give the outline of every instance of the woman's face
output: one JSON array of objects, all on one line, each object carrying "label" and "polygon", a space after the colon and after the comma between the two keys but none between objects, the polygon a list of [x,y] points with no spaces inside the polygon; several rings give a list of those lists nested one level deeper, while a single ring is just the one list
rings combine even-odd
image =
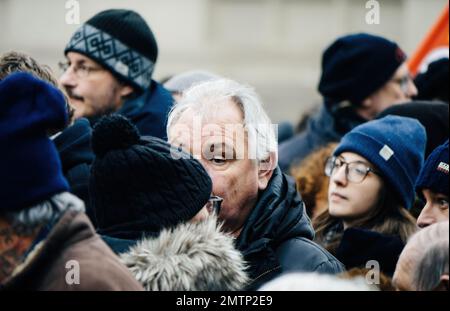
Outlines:
[{"label": "woman's face", "polygon": [[[337,157],[336,165],[333,170],[330,177],[330,184],[328,194],[329,208],[329,212],[331,216],[342,219],[345,227],[351,226],[353,222],[364,217],[377,207],[382,189],[383,185],[383,181],[378,175],[371,171],[366,174],[368,168],[373,169],[373,166],[364,158],[354,153],[348,152],[344,152]],[[348,163],[354,163],[347,170]],[[345,171],[349,172],[348,176]]]}]

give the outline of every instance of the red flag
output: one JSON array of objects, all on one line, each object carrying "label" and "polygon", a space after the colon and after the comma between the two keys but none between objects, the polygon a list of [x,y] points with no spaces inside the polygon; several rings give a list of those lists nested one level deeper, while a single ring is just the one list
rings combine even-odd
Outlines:
[{"label": "red flag", "polygon": [[414,77],[418,72],[423,64],[431,56],[438,53],[443,52],[448,56],[449,42],[449,4],[447,4],[443,11],[436,22],[434,24],[408,62],[409,70]]}]

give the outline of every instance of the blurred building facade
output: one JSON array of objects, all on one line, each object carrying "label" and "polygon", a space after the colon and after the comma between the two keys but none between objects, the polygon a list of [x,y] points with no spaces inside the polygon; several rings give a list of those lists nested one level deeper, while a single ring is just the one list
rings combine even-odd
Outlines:
[{"label": "blurred building facade", "polygon": [[[366,24],[366,0],[126,0],[79,0],[81,22],[85,21],[97,12],[110,8],[127,8],[136,10],[147,20],[157,39],[160,50],[159,59],[154,76],[157,80],[186,70],[205,69],[254,86],[262,97],[267,110],[275,123],[284,120],[296,122],[305,110],[321,101],[316,89],[320,71],[320,59],[322,51],[337,37],[344,34],[364,31],[385,36],[396,41],[411,55],[414,50],[448,1],[442,0],[380,0],[380,24]],[[0,0],[0,54],[13,49],[29,53],[41,62],[49,65],[57,72],[57,62],[63,59],[63,48],[79,25],[66,24],[66,0]]]}]

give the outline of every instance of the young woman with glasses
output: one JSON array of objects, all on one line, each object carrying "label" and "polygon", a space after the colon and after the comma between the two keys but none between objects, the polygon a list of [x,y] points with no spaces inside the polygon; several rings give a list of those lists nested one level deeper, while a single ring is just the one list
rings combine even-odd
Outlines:
[{"label": "young woman with glasses", "polygon": [[324,173],[329,176],[328,209],[315,219],[316,240],[331,252],[346,265],[347,269],[354,267],[365,267],[370,260],[378,260],[381,270],[389,274],[393,273],[396,261],[406,241],[416,230],[415,220],[408,212],[414,201],[414,184],[423,163],[426,135],[424,129],[419,122],[411,118],[388,116],[379,120],[371,121],[357,127],[346,135],[335,150],[332,157],[327,160]]}]

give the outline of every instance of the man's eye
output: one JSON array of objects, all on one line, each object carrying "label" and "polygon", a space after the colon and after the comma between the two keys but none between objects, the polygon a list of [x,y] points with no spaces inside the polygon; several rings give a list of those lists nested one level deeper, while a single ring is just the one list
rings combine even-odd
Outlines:
[{"label": "man's eye", "polygon": [[448,200],[444,199],[438,199],[438,203],[441,209],[447,209],[449,208],[449,204]]},{"label": "man's eye", "polygon": [[226,160],[220,157],[215,157],[211,159],[212,162],[217,165],[221,165],[225,164]]}]

